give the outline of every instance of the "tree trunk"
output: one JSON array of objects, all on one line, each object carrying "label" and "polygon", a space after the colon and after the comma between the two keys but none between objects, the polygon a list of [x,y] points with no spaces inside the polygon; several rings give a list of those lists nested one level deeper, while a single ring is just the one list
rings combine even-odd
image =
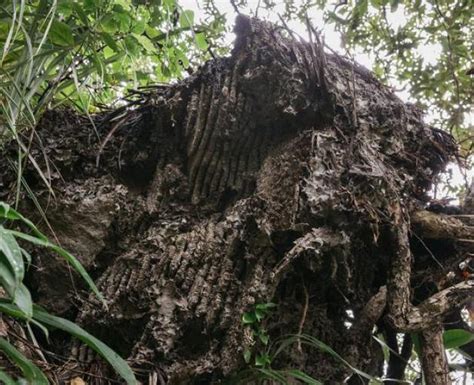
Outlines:
[{"label": "tree trunk", "polygon": [[[352,366],[374,376],[383,376],[383,353],[372,335],[376,324],[379,332],[432,333],[448,314],[458,311],[473,292],[473,281],[445,278],[474,248],[468,240],[474,230],[455,219],[423,210],[433,180],[457,151],[451,136],[425,124],[417,108],[403,103],[367,70],[336,55],[325,54],[320,43],[299,42],[285,36],[285,30],[267,23],[240,16],[236,23],[237,41],[230,57],[210,61],[189,78],[175,85],[161,86],[139,96],[126,107],[94,117],[94,128],[89,120],[70,111],[48,111],[38,126],[31,152],[52,185],[53,197],[30,163],[23,175],[49,220],[41,226],[81,260],[94,277],[107,300],[108,310],[82,290],[80,281],[72,277],[64,263],[40,250],[36,251],[35,270],[29,280],[39,302],[54,312],[77,317],[77,322],[128,358],[144,383],[191,384],[219,383],[246,367],[244,353],[252,353],[252,361],[267,349],[254,331],[265,327],[272,343],[289,334],[311,335],[329,346]],[[299,369],[327,384],[339,384],[350,378],[351,385],[367,382],[335,356],[305,343],[305,337],[295,339],[270,363],[273,369]],[[0,199],[13,201],[16,180],[13,166],[0,169]],[[243,314],[271,301],[278,306],[260,322],[243,324]],[[90,383],[109,383],[100,375],[112,376],[94,359],[76,363],[91,374]],[[62,353],[80,361],[87,355],[84,348],[73,343]],[[24,196],[22,211],[31,217],[37,216],[34,201]],[[74,375],[75,365],[68,364],[61,373],[63,380]],[[14,144],[3,152],[15,164]]]}]

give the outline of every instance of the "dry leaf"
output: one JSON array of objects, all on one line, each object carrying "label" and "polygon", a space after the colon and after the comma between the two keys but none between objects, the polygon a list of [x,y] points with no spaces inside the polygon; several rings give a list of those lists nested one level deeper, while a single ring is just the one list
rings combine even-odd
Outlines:
[{"label": "dry leaf", "polygon": [[84,380],[79,377],[78,377],[71,379],[70,385],[87,385],[87,384]]}]

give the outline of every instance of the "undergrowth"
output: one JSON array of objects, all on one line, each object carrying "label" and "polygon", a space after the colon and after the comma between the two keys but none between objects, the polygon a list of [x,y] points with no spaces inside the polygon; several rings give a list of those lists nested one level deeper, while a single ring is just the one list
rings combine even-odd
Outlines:
[{"label": "undergrowth", "polygon": [[[91,278],[84,268],[76,258],[64,249],[53,243],[29,220],[5,203],[0,201],[0,285],[4,292],[0,297],[0,312],[21,322],[26,329],[32,342],[37,344],[35,335],[31,327],[33,325],[44,334],[44,338],[48,339],[48,329],[55,329],[61,330],[80,340],[96,352],[113,367],[116,372],[130,385],[137,384],[134,374],[126,362],[116,353],[106,345],[73,322],[50,314],[44,309],[34,304],[29,290],[24,283],[25,274],[32,260],[30,255],[17,241],[25,241],[33,245],[47,248],[63,257],[75,271],[79,274],[105,306],[107,306],[104,299]],[[0,339],[0,349],[20,370],[24,378],[29,384],[40,385],[46,385],[50,383],[47,376],[33,361],[28,358],[12,343],[2,335]],[[0,379],[6,385],[15,385],[18,383],[10,375],[0,369]],[[16,224],[26,226],[30,232],[29,234],[18,230]]]}]

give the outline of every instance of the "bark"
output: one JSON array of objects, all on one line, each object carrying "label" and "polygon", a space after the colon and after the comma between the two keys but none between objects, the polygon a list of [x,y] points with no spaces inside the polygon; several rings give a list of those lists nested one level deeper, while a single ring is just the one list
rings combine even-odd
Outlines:
[{"label": "bark", "polygon": [[449,377],[449,373],[447,361],[443,347],[442,332],[441,326],[437,326],[423,331],[421,335],[422,357],[422,364],[426,385],[450,385],[451,381]]},{"label": "bark", "polygon": [[[90,270],[107,300],[108,310],[82,290],[81,281],[72,282],[66,265],[44,251],[34,250],[36,271],[29,277],[38,301],[54,312],[76,317],[76,321],[128,358],[144,381],[153,378],[167,384],[217,384],[245,367],[243,351],[262,352],[265,348],[241,321],[242,314],[261,303],[274,302],[279,306],[264,322],[272,342],[289,333],[310,334],[330,346],[354,367],[374,375],[383,375],[383,354],[372,336],[374,326],[388,324],[395,332],[432,332],[448,313],[458,310],[472,293],[474,281],[444,277],[469,254],[472,228],[454,219],[423,211],[432,181],[457,151],[451,136],[424,123],[420,110],[401,101],[364,68],[336,55],[326,54],[320,44],[295,41],[277,26],[240,16],[236,23],[237,39],[231,57],[210,61],[192,76],[176,85],[158,87],[125,107],[95,117],[95,132],[88,119],[66,110],[48,112],[38,126],[31,152],[54,188],[53,198],[30,163],[23,175],[49,220],[41,225]],[[340,384],[354,373],[332,356],[303,344],[287,347],[271,365],[278,369],[298,368],[327,384]],[[111,376],[96,358],[86,360],[88,352],[74,342],[62,353],[74,360],[61,373],[64,379],[74,376],[74,369],[88,370],[91,383],[108,383],[101,376]],[[13,166],[0,169],[0,199],[13,201],[16,178]],[[24,196],[22,212],[41,221],[31,200]],[[9,145],[2,153],[15,164],[15,146]],[[423,362],[433,353],[442,354],[440,345],[430,345]],[[350,384],[363,383],[358,376],[351,376]]]}]

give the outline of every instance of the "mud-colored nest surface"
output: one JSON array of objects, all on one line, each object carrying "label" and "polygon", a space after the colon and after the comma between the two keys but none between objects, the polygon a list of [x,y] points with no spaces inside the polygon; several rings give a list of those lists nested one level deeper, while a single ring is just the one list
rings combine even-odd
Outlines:
[{"label": "mud-colored nest surface", "polygon": [[[160,384],[216,384],[245,367],[243,352],[265,350],[261,342],[242,324],[242,314],[258,304],[272,302],[278,305],[264,324],[272,342],[285,335],[303,333],[311,335],[330,346],[355,367],[377,377],[383,374],[383,353],[372,337],[374,327],[389,337],[395,333],[431,330],[457,313],[472,292],[472,281],[445,278],[471,251],[472,228],[453,218],[425,211],[432,182],[457,152],[451,136],[424,123],[421,111],[401,101],[364,68],[335,55],[325,54],[320,44],[295,41],[282,28],[242,16],[236,22],[237,39],[231,57],[210,61],[192,76],[176,85],[159,87],[124,108],[95,117],[95,129],[87,118],[66,110],[47,112],[38,126],[31,152],[54,188],[53,198],[30,163],[23,176],[48,216],[50,227],[43,223],[42,228],[80,259],[96,280],[107,301],[108,310],[86,292],[77,276],[72,283],[68,266],[58,258],[38,249],[28,282],[38,301],[52,312],[70,317],[129,359],[143,383],[153,377]],[[54,378],[59,384],[79,375],[93,384],[113,383],[113,373],[84,347],[62,335],[53,335],[46,355]],[[351,376],[351,370],[327,354],[310,347],[293,344],[272,365],[276,368],[298,368],[327,384],[339,384]],[[16,174],[8,164],[0,170],[0,200],[14,201]],[[41,221],[33,202],[25,195],[21,212]],[[4,148],[3,157],[14,160],[15,144]],[[364,383],[357,375],[349,383]]]}]

